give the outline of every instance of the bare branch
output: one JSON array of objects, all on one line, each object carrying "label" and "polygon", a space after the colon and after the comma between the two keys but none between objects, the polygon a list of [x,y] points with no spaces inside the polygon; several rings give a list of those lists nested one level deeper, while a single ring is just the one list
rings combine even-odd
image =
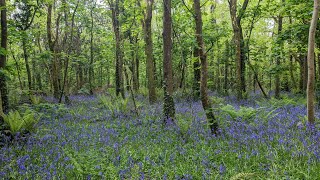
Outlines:
[{"label": "bare branch", "polygon": [[195,13],[194,15],[193,11],[190,10],[186,4],[184,0],[182,0],[182,2],[185,7],[193,16],[194,17],[195,17]]}]

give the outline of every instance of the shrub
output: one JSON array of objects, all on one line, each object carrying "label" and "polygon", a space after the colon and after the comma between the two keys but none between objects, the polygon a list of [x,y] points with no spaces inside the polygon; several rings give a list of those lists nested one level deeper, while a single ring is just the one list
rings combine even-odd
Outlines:
[{"label": "shrub", "polygon": [[7,114],[2,114],[3,119],[4,121],[8,126],[12,134],[14,134],[18,132],[26,131],[30,132],[34,130],[34,126],[39,120],[41,116],[37,116],[35,112],[29,109],[28,109],[23,113],[18,112],[20,111],[14,110],[16,111],[11,111],[6,115]]},{"label": "shrub", "polygon": [[104,108],[108,109],[112,114],[112,117],[115,117],[117,113],[121,112],[124,113],[128,113],[129,111],[128,107],[129,99],[127,98],[124,99],[119,97],[108,96],[102,95],[98,95],[98,100],[99,102],[103,107]]}]

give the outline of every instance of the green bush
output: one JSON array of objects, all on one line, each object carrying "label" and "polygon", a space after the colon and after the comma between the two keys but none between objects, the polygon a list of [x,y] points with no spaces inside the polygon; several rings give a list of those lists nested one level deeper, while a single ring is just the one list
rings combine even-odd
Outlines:
[{"label": "green bush", "polygon": [[232,105],[226,104],[228,105],[222,106],[218,109],[220,110],[222,114],[226,114],[230,116],[233,119],[235,119],[239,117],[243,119],[244,120],[249,120],[256,116],[258,110],[251,107],[246,107],[240,106],[239,110],[236,110]]},{"label": "green bush", "polygon": [[28,109],[23,113],[18,112],[20,111],[14,110],[16,111],[11,111],[7,114],[2,114],[4,121],[8,126],[9,127],[12,134],[14,134],[18,132],[27,131],[31,132],[32,130],[33,132],[35,124],[39,121],[39,120],[41,116],[37,116],[35,112],[29,109]]},{"label": "green bush", "polygon": [[42,98],[39,96],[31,95],[30,98],[32,104],[34,105],[38,105],[42,102]]},{"label": "green bush", "polygon": [[129,111],[128,105],[129,101],[129,99],[127,98],[124,99],[120,97],[116,97],[109,95],[111,96],[102,95],[98,95],[98,100],[102,107],[107,109],[112,113],[112,117],[115,117],[116,113],[122,112],[123,113],[128,113]]}]

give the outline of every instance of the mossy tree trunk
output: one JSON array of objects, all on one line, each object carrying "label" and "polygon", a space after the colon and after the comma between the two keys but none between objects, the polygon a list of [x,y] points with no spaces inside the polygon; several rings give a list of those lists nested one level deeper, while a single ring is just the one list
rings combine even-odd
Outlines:
[{"label": "mossy tree trunk", "polygon": [[201,81],[200,90],[202,105],[205,111],[208,123],[212,134],[218,134],[218,124],[216,119],[215,118],[212,107],[211,103],[209,102],[208,95],[207,81],[208,77],[208,70],[207,56],[205,50],[202,34],[202,17],[201,13],[200,0],[194,0],[195,21],[196,25],[196,36],[198,47],[199,47],[198,56],[200,58],[201,66]]}]

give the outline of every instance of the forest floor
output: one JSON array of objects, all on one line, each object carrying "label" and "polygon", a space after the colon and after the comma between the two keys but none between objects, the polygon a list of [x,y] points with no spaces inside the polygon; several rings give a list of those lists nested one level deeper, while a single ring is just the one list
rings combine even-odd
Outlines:
[{"label": "forest floor", "polygon": [[34,132],[27,136],[16,135],[13,141],[0,147],[0,179],[138,179],[308,179],[313,180],[320,177],[320,139],[319,110],[316,111],[317,123],[314,127],[308,127],[305,122],[306,111],[304,98],[286,96],[281,100],[265,100],[258,96],[239,102],[233,97],[210,98],[215,102],[215,112],[221,128],[221,135],[217,137],[210,134],[200,101],[195,101],[175,96],[176,119],[175,124],[163,125],[161,101],[154,105],[147,105],[147,99],[142,96],[136,98],[137,107],[139,111],[137,115],[131,101],[117,100],[102,96],[71,96],[71,105],[56,104],[48,102],[24,107],[33,109],[41,114],[41,118]]}]

